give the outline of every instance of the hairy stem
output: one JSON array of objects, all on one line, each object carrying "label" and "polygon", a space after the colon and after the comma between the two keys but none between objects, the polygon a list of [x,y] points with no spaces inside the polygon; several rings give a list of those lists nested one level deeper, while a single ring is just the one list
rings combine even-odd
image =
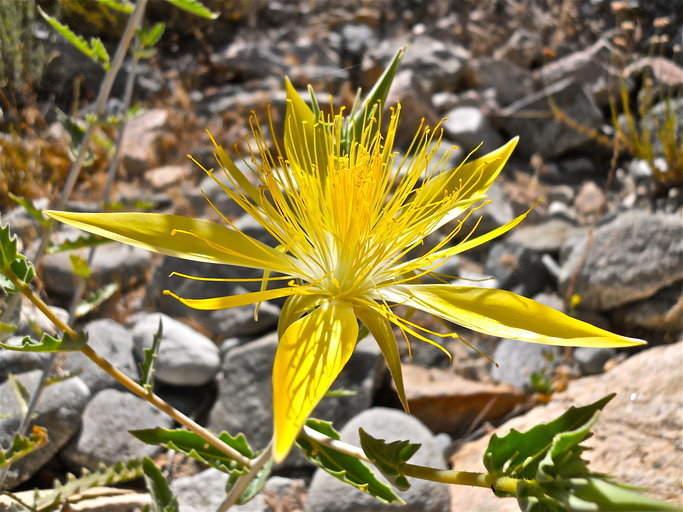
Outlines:
[{"label": "hairy stem", "polygon": [[[97,353],[90,346],[86,345],[80,349],[83,353],[103,370],[134,394],[144,399],[185,427],[195,433],[210,444],[240,464],[250,468],[253,464],[251,460],[229,446],[219,439],[208,430],[170,405],[153,393],[149,392],[139,384],[116,368],[108,361]],[[9,278],[21,293],[25,296],[60,330],[68,334],[72,337],[76,337],[77,333],[68,325],[55,315],[49,306],[24,283],[9,275]]]}]

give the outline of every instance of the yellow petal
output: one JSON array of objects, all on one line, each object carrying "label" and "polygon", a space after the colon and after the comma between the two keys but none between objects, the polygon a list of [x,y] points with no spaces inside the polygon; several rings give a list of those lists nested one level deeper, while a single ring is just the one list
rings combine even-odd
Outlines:
[{"label": "yellow petal", "polygon": [[397,285],[382,291],[383,298],[416,308],[473,330],[500,337],[542,344],[565,346],[608,347],[622,347],[645,344],[643,340],[621,336],[580,321],[532,300],[508,291],[471,287],[447,285]]},{"label": "yellow petal", "polygon": [[59,221],[89,232],[148,250],[185,259],[215,263],[223,263],[282,272],[288,272],[290,268],[287,258],[270,247],[240,232],[212,222],[183,216],[151,213],[79,213],[56,211],[45,211],[47,215]]},{"label": "yellow petal", "polygon": [[330,141],[325,128],[315,116],[313,112],[295,90],[290,81],[286,78],[287,104],[285,117],[284,136],[285,152],[291,165],[299,167],[309,173],[313,173],[315,167],[320,178],[324,179],[327,172],[329,148]]},{"label": "yellow petal", "polygon": [[354,309],[356,315],[367,328],[378,344],[382,352],[395,384],[397,393],[406,413],[410,413],[408,404],[405,393],[400,360],[397,343],[393,331],[391,324],[387,319],[371,309],[358,307]]},{"label": "yellow petal", "polygon": [[323,299],[323,295],[291,295],[285,302],[281,310],[278,325],[278,337],[281,338],[289,326],[293,323],[298,320],[307,312],[320,304]]},{"label": "yellow petal", "polygon": [[282,461],[287,455],[306,419],[341,371],[353,352],[356,342],[358,327],[352,307],[338,302],[331,302],[322,305],[310,314],[296,321],[286,330],[279,343],[275,357],[273,373],[274,446],[273,455],[276,462]]},{"label": "yellow petal", "polygon": [[292,295],[301,290],[295,287],[289,287],[241,294],[229,296],[201,299],[190,299],[182,298],[168,290],[164,290],[164,295],[170,295],[185,305],[198,310],[210,310],[227,309],[256,303],[273,299]]}]

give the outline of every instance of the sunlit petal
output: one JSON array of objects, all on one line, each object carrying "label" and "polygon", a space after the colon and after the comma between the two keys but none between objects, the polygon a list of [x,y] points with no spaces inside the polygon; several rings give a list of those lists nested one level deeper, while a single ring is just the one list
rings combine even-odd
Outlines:
[{"label": "sunlit petal", "polygon": [[565,346],[610,347],[623,347],[644,344],[642,340],[621,336],[580,321],[532,300],[508,291],[471,287],[447,285],[397,285],[384,290],[383,295],[386,299],[416,308],[476,331],[500,337],[536,343]]},{"label": "sunlit petal", "polygon": [[185,259],[215,263],[223,263],[289,273],[291,267],[286,257],[262,243],[240,232],[209,221],[182,216],[152,213],[78,213],[58,211],[45,211],[47,215],[59,221],[91,233],[156,252]]},{"label": "sunlit petal", "polygon": [[355,347],[358,329],[357,322],[351,306],[334,301],[322,305],[310,314],[294,322],[285,332],[279,342],[275,358],[273,370],[274,443],[273,454],[276,462],[282,461],[290,450],[300,429],[307,418],[346,364]]},{"label": "sunlit petal", "polygon": [[283,297],[290,296],[300,291],[298,287],[289,287],[241,294],[221,297],[201,299],[191,299],[183,298],[168,290],[164,290],[164,295],[170,295],[185,305],[194,309],[201,310],[212,310],[225,309],[247,305]]}]

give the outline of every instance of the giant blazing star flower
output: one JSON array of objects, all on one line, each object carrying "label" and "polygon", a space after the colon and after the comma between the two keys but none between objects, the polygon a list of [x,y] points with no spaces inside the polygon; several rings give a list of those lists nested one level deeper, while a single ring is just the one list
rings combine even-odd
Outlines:
[{"label": "giant blazing star flower", "polygon": [[[516,138],[489,154],[453,169],[444,169],[446,157],[434,162],[440,137],[427,127],[419,130],[408,152],[402,158],[392,147],[401,107],[394,108],[384,136],[378,128],[379,116],[370,115],[349,144],[342,114],[317,117],[287,82],[288,96],[283,149],[271,151],[256,121],[252,124],[255,145],[250,162],[256,185],[243,174],[220,146],[216,145],[216,156],[231,186],[221,185],[225,192],[270,233],[278,245],[274,249],[240,232],[227,218],[225,225],[181,216],[150,213],[88,213],[48,212],[51,217],[79,228],[149,250],[186,259],[258,268],[264,271],[262,290],[241,295],[201,299],[184,299],[166,291],[191,308],[208,310],[235,307],[287,296],[278,325],[279,341],[273,368],[274,460],[280,461],[286,457],[302,425],[348,361],[357,343],[360,320],[380,346],[404,407],[408,410],[394,330],[435,345],[426,329],[397,314],[395,305],[403,305],[482,333],[536,343],[566,346],[617,347],[644,343],[639,340],[620,336],[577,320],[527,298],[505,291],[447,284],[421,284],[420,277],[431,272],[450,257],[488,241],[517,225],[526,213],[506,225],[476,237],[471,234],[454,243],[463,221],[482,200],[516,145]],[[439,228],[446,233],[442,241],[419,256],[412,256],[427,236]],[[268,288],[276,273],[287,281],[286,287]],[[449,230],[444,226],[459,218]]]}]

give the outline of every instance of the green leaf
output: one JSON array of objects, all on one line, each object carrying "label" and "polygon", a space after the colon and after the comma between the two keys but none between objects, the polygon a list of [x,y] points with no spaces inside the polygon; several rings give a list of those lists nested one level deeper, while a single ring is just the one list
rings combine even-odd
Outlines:
[{"label": "green leaf", "polygon": [[93,234],[85,234],[87,235],[82,235],[75,239],[71,240],[67,240],[59,244],[52,244],[48,246],[47,253],[52,254],[60,252],[80,249],[85,248],[94,247],[108,243],[111,243],[111,240],[101,236]]},{"label": "green leaf", "polygon": [[31,395],[25,387],[13,374],[8,374],[8,380],[14,393],[21,412],[22,417],[27,415],[28,409],[28,404],[31,398]]},{"label": "green leaf", "polygon": [[392,485],[401,490],[408,490],[411,484],[403,474],[403,466],[415,453],[419,449],[421,445],[412,443],[408,441],[396,441],[389,443],[380,439],[376,439],[360,428],[359,431],[360,443],[366,455],[390,482]]},{"label": "green leaf", "polygon": [[88,42],[81,36],[73,32],[67,25],[63,24],[43,11],[38,5],[36,8],[43,18],[63,37],[77,49],[108,71],[110,68],[110,58],[101,40],[94,37]]},{"label": "green leaf", "polygon": [[216,19],[219,15],[219,13],[214,12],[205,7],[202,3],[197,0],[165,0],[175,6],[191,13],[197,16],[209,19]]},{"label": "green leaf", "polygon": [[394,56],[388,66],[375,84],[362,103],[362,109],[359,102],[355,102],[343,131],[342,146],[342,151],[346,153],[350,152],[353,142],[360,140],[367,122],[374,119],[374,126],[371,131],[369,141],[377,130],[377,121],[381,115],[377,110],[385,107],[386,99],[390,88],[401,61],[405,52],[405,48],[400,48]]},{"label": "green leaf", "polygon": [[0,468],[7,466],[31,453],[45,445],[48,440],[47,430],[38,426],[33,426],[32,432],[28,437],[20,434],[16,434],[10,446],[5,450],[0,447]]},{"label": "green leaf", "polygon": [[0,291],[7,294],[16,293],[18,290],[11,278],[13,278],[28,285],[35,276],[35,269],[32,263],[23,255],[17,252],[17,238],[10,233],[9,226],[0,226]]},{"label": "green leaf", "polygon": [[119,289],[119,285],[116,283],[110,283],[96,290],[87,297],[83,302],[79,303],[74,312],[74,317],[79,319],[97,308],[112,297]]},{"label": "green leaf", "polygon": [[[241,505],[248,502],[261,492],[271,472],[273,463],[272,458],[258,471],[254,479],[249,483],[236,502],[237,505]],[[226,491],[228,494],[240,477],[240,476],[234,474],[230,476],[226,486]]]},{"label": "green leaf", "polygon": [[158,329],[153,337],[153,341],[151,347],[143,350],[144,354],[144,361],[139,365],[141,372],[141,377],[139,382],[147,391],[152,392],[154,385],[154,374],[158,352],[163,333],[163,323],[160,315]]},{"label": "green leaf", "polygon": [[[393,490],[377,478],[369,468],[360,460],[352,456],[333,449],[304,434],[299,434],[296,443],[308,460],[328,473],[343,482],[351,485],[372,496],[380,502],[389,504],[393,503],[404,504],[403,500],[393,492]],[[310,419],[306,422],[306,426],[335,440],[340,440],[339,433],[333,428],[331,423],[315,419]]]},{"label": "green leaf", "polygon": [[[172,430],[160,428],[130,431],[130,433],[143,442],[154,445],[159,445],[179,452],[226,473],[240,475],[246,473],[247,469],[208,443],[196,434],[189,431],[180,429]],[[254,459],[255,455],[243,434],[239,434],[234,437],[224,431],[217,437],[222,441],[246,457]]]},{"label": "green leaf", "polygon": [[159,22],[150,27],[146,26],[139,31],[140,45],[144,48],[150,48],[156,45],[162,36],[165,30],[165,25],[163,22]]},{"label": "green leaf", "polygon": [[52,221],[48,218],[43,215],[42,210],[36,208],[30,200],[16,195],[10,192],[9,193],[9,197],[14,201],[21,206],[34,218],[44,227],[48,227]]},{"label": "green leaf", "polygon": [[[61,109],[57,108],[55,110],[57,119],[71,137],[71,142],[68,149],[70,160],[76,161],[80,146],[84,138],[86,130],[85,124],[82,120],[75,119],[65,113]],[[94,162],[94,151],[90,147],[86,153],[83,165],[87,167]]]},{"label": "green leaf", "polygon": [[173,495],[167,480],[151,459],[145,457],[142,463],[146,484],[153,501],[153,508],[154,512],[179,512],[179,505],[177,500]]},{"label": "green leaf", "polygon": [[131,14],[134,10],[135,5],[128,0],[95,0],[105,6],[113,10],[126,14]]},{"label": "green leaf", "polygon": [[39,341],[34,340],[27,336],[21,340],[21,345],[17,345],[0,342],[0,347],[10,350],[26,352],[52,352],[73,351],[78,350],[82,347],[87,344],[87,335],[83,332],[79,332],[77,336],[73,338],[67,333],[64,334],[61,340],[44,333]]},{"label": "green leaf", "polygon": [[335,389],[329,390],[326,392],[325,397],[334,397],[355,396],[357,393],[357,391],[349,390],[350,389],[338,388],[340,389]]},{"label": "green leaf", "polygon": [[484,464],[489,473],[516,478],[527,479],[535,478],[540,462],[553,446],[555,436],[564,432],[571,432],[581,428],[595,421],[596,412],[602,409],[616,395],[612,394],[592,404],[581,408],[572,407],[558,418],[551,422],[538,425],[524,433],[513,429],[503,437],[493,434],[484,456]]},{"label": "green leaf", "polygon": [[70,254],[69,257],[75,274],[79,277],[83,279],[87,279],[90,277],[91,273],[90,265],[88,263],[83,257],[78,254]]},{"label": "green leaf", "polygon": [[140,460],[135,459],[127,462],[120,462],[108,467],[102,464],[93,472],[84,469],[80,478],[70,473],[67,477],[66,482],[62,483],[56,479],[51,490],[41,492],[40,496],[35,504],[35,512],[43,512],[52,511],[69,497],[95,487],[110,486],[136,479],[143,475],[142,464]]}]

